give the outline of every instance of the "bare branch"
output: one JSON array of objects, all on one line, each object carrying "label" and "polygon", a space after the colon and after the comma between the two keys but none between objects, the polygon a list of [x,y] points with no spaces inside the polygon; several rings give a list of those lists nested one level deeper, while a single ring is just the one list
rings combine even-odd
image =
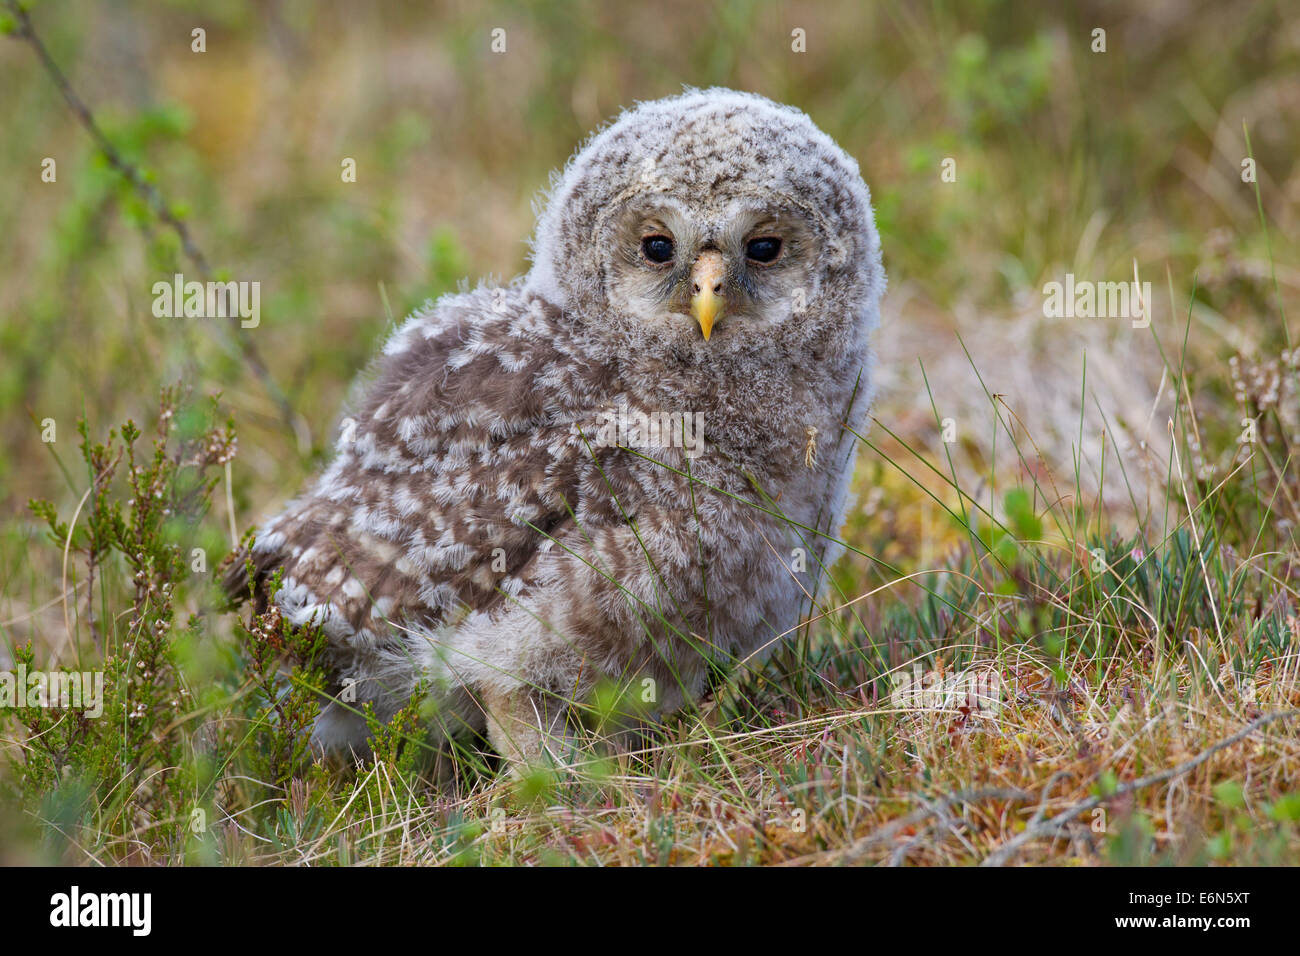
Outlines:
[{"label": "bare branch", "polygon": [[[86,130],[109,165],[123,177],[156,217],[177,235],[184,253],[206,281],[212,274],[207,258],[195,241],[188,227],[174,212],[158,189],[144,177],[136,166],[124,158],[113,143],[103,132],[90,109],[76,93],[36,31],[27,10],[18,0],[3,0],[16,23],[11,35],[31,46],[77,120]],[[223,343],[228,347],[233,343],[254,375],[259,380],[278,408],[285,426],[295,437],[301,451],[310,446],[310,431],[305,420],[293,410],[285,394],[272,377],[259,351],[248,336],[234,335],[224,326],[215,323],[210,326],[219,330]]]},{"label": "bare branch", "polygon": [[981,866],[998,866],[1010,859],[1016,851],[1032,840],[1057,833],[1072,819],[1116,798],[1183,775],[1201,765],[1216,753],[1230,747],[1251,735],[1254,731],[1265,725],[1281,719],[1300,716],[1300,709],[1262,715],[1237,733],[1218,742],[1188,761],[1160,772],[1146,776],[1119,786],[1112,792],[1103,796],[1096,796],[1075,805],[1045,821],[1031,823],[1024,831],[1004,844],[981,862]]}]

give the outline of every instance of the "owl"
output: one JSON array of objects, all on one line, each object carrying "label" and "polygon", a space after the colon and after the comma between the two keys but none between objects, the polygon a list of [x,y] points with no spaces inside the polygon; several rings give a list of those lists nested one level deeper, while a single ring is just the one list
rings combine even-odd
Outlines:
[{"label": "owl", "polygon": [[389,338],[363,390],[346,412],[332,462],[311,487],[258,530],[225,577],[230,594],[272,601],[292,623],[322,628],[329,683],[311,739],[320,754],[358,758],[368,754],[367,708],[383,722],[416,699],[435,740],[479,732],[515,770],[570,754],[575,731],[602,686],[625,689],[639,720],[658,720],[700,696],[713,669],[735,670],[761,662],[813,611],[836,559],[856,450],[873,392],[871,337],[885,280],[868,189],[854,160],[798,110],[749,93],[710,88],[638,105],[592,136],[554,177],[541,203],[526,276],[446,296],[411,315]]}]

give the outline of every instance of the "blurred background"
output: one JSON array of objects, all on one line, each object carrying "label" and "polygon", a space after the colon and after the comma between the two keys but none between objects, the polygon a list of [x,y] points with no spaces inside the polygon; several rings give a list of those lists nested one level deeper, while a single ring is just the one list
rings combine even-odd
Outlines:
[{"label": "blurred background", "polygon": [[[34,560],[29,497],[52,498],[66,515],[85,488],[76,452],[78,415],[100,436],[129,417],[148,424],[161,386],[182,378],[199,393],[220,393],[240,432],[232,492],[239,533],[297,490],[327,454],[342,399],[393,323],[425,300],[484,277],[508,278],[524,270],[535,195],[590,132],[634,102],[719,83],[799,106],[858,160],[874,197],[890,285],[878,340],[882,368],[872,447],[862,455],[850,540],[901,565],[928,559],[936,540],[921,486],[946,493],[912,452],[986,496],[1027,468],[1105,504],[1119,524],[1164,496],[1173,392],[1167,365],[1185,362],[1201,428],[1192,468],[1206,482],[1230,469],[1247,397],[1231,378],[1229,358],[1261,376],[1290,360],[1283,311],[1300,312],[1300,18],[1293,4],[1278,2],[880,3],[535,3],[39,2],[30,5],[34,27],[110,141],[155,185],[219,277],[262,283],[260,327],[215,331],[214,320],[154,318],[151,285],[178,272],[200,279],[177,239],[100,155],[27,41],[0,36],[0,616],[14,641],[40,631],[38,608],[55,596],[57,558]],[[1150,330],[1124,319],[1047,319],[1042,287],[1069,274],[1096,282],[1132,280],[1135,268],[1156,292]],[[290,423],[234,338],[252,343],[295,415]],[[997,416],[1032,439],[1037,455],[1029,464],[1010,453]],[[218,546],[229,538],[220,508],[210,532]],[[1242,161],[1253,153],[1257,183],[1242,182]],[[341,181],[343,159],[356,160],[356,183]],[[55,419],[57,440],[42,443],[43,420]],[[41,180],[45,158],[56,160],[57,181]],[[194,29],[204,29],[206,52],[192,50]]]}]

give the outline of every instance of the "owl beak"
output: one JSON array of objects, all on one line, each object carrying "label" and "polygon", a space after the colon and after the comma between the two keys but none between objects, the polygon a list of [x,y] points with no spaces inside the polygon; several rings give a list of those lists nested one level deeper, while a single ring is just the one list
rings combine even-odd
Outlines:
[{"label": "owl beak", "polygon": [[690,288],[691,294],[690,309],[692,317],[698,322],[705,340],[709,340],[714,323],[725,306],[725,293],[724,288],[726,271],[725,262],[721,253],[715,250],[707,250],[699,256],[693,266],[690,277]]}]

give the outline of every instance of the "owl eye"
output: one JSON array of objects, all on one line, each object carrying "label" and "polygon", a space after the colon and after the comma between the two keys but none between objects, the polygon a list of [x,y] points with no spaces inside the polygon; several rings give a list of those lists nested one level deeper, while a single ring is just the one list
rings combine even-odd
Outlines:
[{"label": "owl eye", "polygon": [[674,253],[674,244],[672,239],[663,235],[648,235],[641,240],[641,249],[646,258],[652,263],[661,264],[672,260]]},{"label": "owl eye", "polygon": [[775,237],[759,237],[749,241],[746,247],[746,255],[748,259],[760,263],[770,263],[778,257],[782,248],[782,239]]}]

